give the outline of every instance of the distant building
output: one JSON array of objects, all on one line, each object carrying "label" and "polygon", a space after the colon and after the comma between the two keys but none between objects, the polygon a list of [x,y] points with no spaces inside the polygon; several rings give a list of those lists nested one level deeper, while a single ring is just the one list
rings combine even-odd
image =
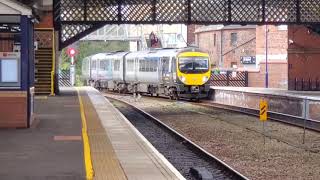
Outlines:
[{"label": "distant building", "polygon": [[187,26],[182,24],[166,25],[161,24],[157,25],[133,25],[126,24],[122,25],[107,25],[94,32],[83,38],[80,40],[93,41],[110,41],[114,40],[123,41],[130,41],[130,50],[133,51],[149,48],[151,47],[150,34],[153,33],[159,40],[159,45],[162,47],[183,47],[187,46]]},{"label": "distant building", "polygon": [[[266,56],[266,33],[265,26],[260,26],[250,25],[246,26],[234,25],[227,26],[219,25],[214,25],[210,26],[201,26],[195,29],[195,39],[198,46],[203,50],[209,52],[212,62],[212,66],[221,69],[230,69],[240,71],[244,70],[249,72],[249,86],[254,87],[265,87],[266,62],[265,64]],[[268,61],[269,87],[286,89],[288,86],[288,29],[285,25],[278,26],[268,25]]]},{"label": "distant building", "polygon": [[[255,49],[256,37],[255,33],[256,29],[256,26],[243,26],[233,25],[229,26],[217,25],[213,25],[209,26],[201,26],[195,30],[195,35],[196,44],[203,50],[209,52],[214,68],[215,67],[225,68],[242,67],[246,66],[251,68],[252,64],[242,64],[240,60],[243,57],[255,57]],[[252,66],[255,68],[255,65]]]}]

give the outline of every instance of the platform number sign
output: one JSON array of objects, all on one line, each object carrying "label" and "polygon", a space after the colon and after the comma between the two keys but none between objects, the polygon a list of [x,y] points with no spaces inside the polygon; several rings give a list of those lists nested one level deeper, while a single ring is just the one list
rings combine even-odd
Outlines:
[{"label": "platform number sign", "polygon": [[260,102],[260,120],[263,121],[267,121],[267,117],[268,105],[267,101],[265,99],[261,99]]}]

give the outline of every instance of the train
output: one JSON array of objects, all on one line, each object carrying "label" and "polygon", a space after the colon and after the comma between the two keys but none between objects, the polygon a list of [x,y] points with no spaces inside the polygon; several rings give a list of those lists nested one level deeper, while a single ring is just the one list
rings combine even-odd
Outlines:
[{"label": "train", "polygon": [[113,91],[140,94],[148,94],[152,96],[157,96],[162,95],[167,96],[171,99],[177,99],[184,98],[196,100],[202,99],[207,97],[210,89],[208,82],[211,76],[210,61],[209,54],[198,49],[198,48],[189,47],[187,48],[168,48],[144,50],[145,51],[129,52],[121,51],[106,53],[100,53],[92,55],[83,59],[82,64],[82,78],[87,85],[91,85],[99,89],[105,89]]}]

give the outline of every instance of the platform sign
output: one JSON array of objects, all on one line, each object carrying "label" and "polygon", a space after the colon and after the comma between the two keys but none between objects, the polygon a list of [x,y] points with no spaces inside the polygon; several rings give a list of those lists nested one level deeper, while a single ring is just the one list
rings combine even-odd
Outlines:
[{"label": "platform sign", "polygon": [[263,121],[267,121],[267,117],[268,105],[267,101],[263,99],[261,99],[260,102],[260,120]]}]

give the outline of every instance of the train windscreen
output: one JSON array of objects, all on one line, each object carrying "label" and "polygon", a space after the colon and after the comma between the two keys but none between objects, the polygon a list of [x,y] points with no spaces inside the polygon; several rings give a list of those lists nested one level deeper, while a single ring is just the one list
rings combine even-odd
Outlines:
[{"label": "train windscreen", "polygon": [[192,73],[190,74],[199,73],[204,73],[208,71],[209,69],[209,61],[208,57],[183,57],[179,58],[179,70],[183,73],[187,73],[185,74]]}]

